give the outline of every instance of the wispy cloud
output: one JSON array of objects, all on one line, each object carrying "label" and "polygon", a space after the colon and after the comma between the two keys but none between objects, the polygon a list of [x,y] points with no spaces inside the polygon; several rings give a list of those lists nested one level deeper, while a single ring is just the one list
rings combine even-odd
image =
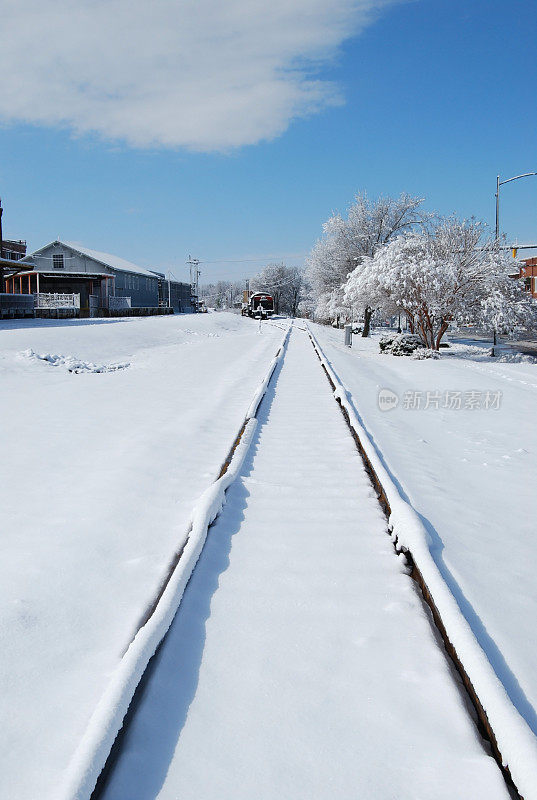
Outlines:
[{"label": "wispy cloud", "polygon": [[149,0],[3,0],[1,17],[0,72],[0,120],[64,126],[80,133],[95,133],[108,140],[122,140],[133,146],[170,146],[203,151],[222,150],[274,138],[286,130],[292,118],[310,115],[342,100],[338,86],[319,78],[319,67],[334,58],[340,45],[372,22],[376,14],[396,0]]}]

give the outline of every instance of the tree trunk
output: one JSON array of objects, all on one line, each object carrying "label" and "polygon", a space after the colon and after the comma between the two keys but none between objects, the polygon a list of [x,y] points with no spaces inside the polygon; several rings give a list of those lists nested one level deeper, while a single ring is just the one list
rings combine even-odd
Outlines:
[{"label": "tree trunk", "polygon": [[418,331],[424,345],[430,349],[434,349],[434,338],[432,326],[429,317],[421,311],[418,317]]},{"label": "tree trunk", "polygon": [[435,340],[435,344],[434,349],[439,350],[441,340],[443,336],[449,327],[449,323],[444,320],[441,325]]},{"label": "tree trunk", "polygon": [[362,337],[368,337],[370,333],[371,319],[373,311],[372,307],[367,306],[364,313],[364,325],[362,333]]}]

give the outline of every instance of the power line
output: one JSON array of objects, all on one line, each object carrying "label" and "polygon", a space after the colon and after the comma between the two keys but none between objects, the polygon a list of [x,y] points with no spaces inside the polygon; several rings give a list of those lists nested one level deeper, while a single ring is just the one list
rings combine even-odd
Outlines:
[{"label": "power line", "polygon": [[249,259],[234,259],[208,260],[206,261],[200,258],[200,263],[208,264],[227,263],[257,263],[274,260],[275,261],[281,260],[287,258],[302,258],[307,256],[309,254],[286,254],[288,255],[272,256],[268,256],[263,258]]}]

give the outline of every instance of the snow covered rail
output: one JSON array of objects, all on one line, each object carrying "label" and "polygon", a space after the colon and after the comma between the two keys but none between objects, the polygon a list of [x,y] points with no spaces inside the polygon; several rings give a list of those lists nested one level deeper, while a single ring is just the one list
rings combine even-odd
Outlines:
[{"label": "snow covered rail", "polygon": [[309,326],[309,336],[333,390],[334,397],[339,404],[352,432],[389,523],[389,528],[396,551],[405,553],[412,567],[412,576],[420,586],[424,598],[431,609],[434,620],[478,714],[481,732],[489,739],[493,753],[507,780],[524,800],[537,800],[537,742],[531,729],[515,708],[441,574],[430,552],[431,541],[428,532],[413,507],[403,499],[357,415],[346,391]]},{"label": "snow covered rail", "polygon": [[282,360],[291,329],[289,325],[263,380],[256,391],[246,414],[245,420],[220,471],[219,477],[199,498],[192,511],[189,528],[171,564],[164,581],[113,675],[91,718],[67,771],[58,795],[61,800],[87,800],[98,797],[100,776],[105,773],[107,764],[138,686],[150,661],[166,634],[174,618],[189,580],[203,548],[209,527],[219,514],[225,502],[225,492],[239,473],[257,427],[256,413],[277,365]]}]

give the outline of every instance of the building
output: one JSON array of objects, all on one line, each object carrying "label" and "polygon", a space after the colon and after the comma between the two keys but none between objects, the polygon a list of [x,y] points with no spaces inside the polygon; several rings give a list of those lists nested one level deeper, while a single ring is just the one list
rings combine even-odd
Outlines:
[{"label": "building", "polygon": [[22,240],[4,240],[2,226],[3,210],[1,199],[0,200],[0,293],[4,293],[4,277],[11,274],[15,271],[12,263],[19,260],[26,255],[26,242]]},{"label": "building", "polygon": [[56,240],[21,259],[17,266],[19,270],[26,261],[35,265],[32,271],[22,272],[6,280],[6,292],[31,293],[36,297],[35,309],[47,307],[72,307],[79,310],[80,316],[87,316],[147,313],[163,313],[167,308],[179,313],[194,311],[196,307],[190,284],[166,279],[163,273],[141,267],[114,255],[89,249],[73,243]]},{"label": "building", "polygon": [[[4,240],[2,226],[3,210],[1,199],[0,200],[0,260],[17,261],[26,255],[26,242],[22,240]],[[0,291],[2,291],[1,286]]]},{"label": "building", "polygon": [[523,259],[523,266],[520,267],[520,273],[518,277],[524,280],[524,285],[525,291],[529,293],[533,298],[537,299],[537,257],[532,257],[534,258]]},{"label": "building", "polygon": [[1,258],[11,261],[17,261],[25,256],[27,247],[26,241],[20,240],[5,240],[3,239],[1,243]]},{"label": "building", "polygon": [[[0,258],[0,319],[22,317],[34,317],[34,297],[26,294],[8,294],[4,292],[5,286],[5,280],[13,277],[18,273],[20,265],[20,261],[4,258]],[[26,262],[23,266],[26,273],[33,269],[33,265]]]}]

